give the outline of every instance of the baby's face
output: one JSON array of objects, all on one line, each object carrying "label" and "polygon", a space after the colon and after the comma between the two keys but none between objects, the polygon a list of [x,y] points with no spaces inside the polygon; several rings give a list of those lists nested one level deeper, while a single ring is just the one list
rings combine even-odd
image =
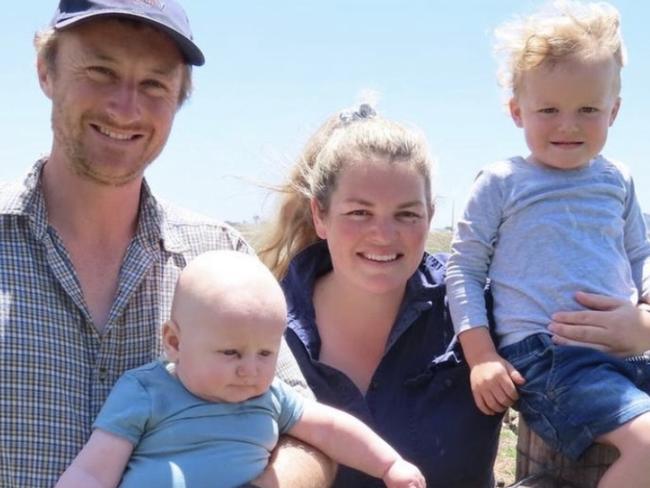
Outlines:
[{"label": "baby's face", "polygon": [[522,75],[519,93],[510,103],[511,114],[516,125],[524,129],[526,141],[533,161],[553,168],[567,170],[580,168],[600,153],[607,139],[608,129],[615,119],[620,101],[618,94],[618,66],[612,58],[599,60],[581,61],[572,59],[559,62],[554,66],[541,66]]},{"label": "baby's face", "polygon": [[263,394],[269,387],[273,379],[282,335],[285,328],[285,318],[277,314],[225,312],[213,309],[212,313],[195,313],[192,324],[179,324],[181,332],[175,371],[177,375],[187,389],[195,395],[209,401],[235,403]]}]

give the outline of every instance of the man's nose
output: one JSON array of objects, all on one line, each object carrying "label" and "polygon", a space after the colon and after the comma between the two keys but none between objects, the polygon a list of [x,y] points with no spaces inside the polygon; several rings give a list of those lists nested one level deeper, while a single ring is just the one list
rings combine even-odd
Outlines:
[{"label": "man's nose", "polygon": [[127,125],[132,124],[138,121],[140,116],[140,110],[138,102],[139,95],[138,88],[135,84],[128,82],[121,82],[115,86],[114,90],[110,98],[107,111],[112,120],[121,125]]}]

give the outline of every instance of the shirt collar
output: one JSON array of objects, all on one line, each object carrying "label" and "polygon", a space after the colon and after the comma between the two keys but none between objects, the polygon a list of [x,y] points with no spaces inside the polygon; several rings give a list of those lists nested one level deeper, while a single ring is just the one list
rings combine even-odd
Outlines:
[{"label": "shirt collar", "polygon": [[[316,357],[319,355],[320,341],[315,321],[315,314],[312,298],[316,279],[332,269],[332,264],[326,241],[319,241],[299,253],[291,262],[286,276],[282,282],[289,308],[289,327],[295,332],[311,354]],[[444,293],[444,283],[446,254],[431,255],[426,252],[417,270],[407,282],[405,296],[396,321],[388,341],[388,349],[417,318],[422,312],[432,306],[432,293]]]},{"label": "shirt collar", "polygon": [[[47,231],[48,225],[48,219],[42,187],[42,170],[47,161],[47,157],[43,157],[34,164],[22,181],[18,181],[0,187],[0,215],[14,215],[28,218],[35,236],[39,240],[43,238]],[[184,250],[183,240],[179,234],[179,228],[169,221],[165,207],[153,195],[147,182],[143,180],[140,197],[138,227],[135,237],[144,247],[157,249],[161,246],[168,252],[179,252]]]}]

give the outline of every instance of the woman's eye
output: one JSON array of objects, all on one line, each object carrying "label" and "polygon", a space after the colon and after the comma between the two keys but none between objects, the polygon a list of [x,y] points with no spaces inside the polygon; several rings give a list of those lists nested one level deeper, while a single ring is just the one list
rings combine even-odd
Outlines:
[{"label": "woman's eye", "polygon": [[416,220],[421,218],[421,216],[419,213],[411,211],[405,211],[397,214],[397,217],[404,220]]}]

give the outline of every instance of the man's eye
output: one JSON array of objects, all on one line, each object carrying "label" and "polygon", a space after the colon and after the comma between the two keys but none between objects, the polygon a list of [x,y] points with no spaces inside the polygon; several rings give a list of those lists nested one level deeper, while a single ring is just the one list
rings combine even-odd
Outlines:
[{"label": "man's eye", "polygon": [[111,69],[101,66],[91,66],[87,68],[88,74],[95,79],[103,79],[101,80],[111,79],[115,77],[115,73]]},{"label": "man's eye", "polygon": [[148,89],[154,90],[162,92],[167,90],[167,88],[165,84],[157,80],[153,79],[149,79],[142,82],[142,86]]}]

